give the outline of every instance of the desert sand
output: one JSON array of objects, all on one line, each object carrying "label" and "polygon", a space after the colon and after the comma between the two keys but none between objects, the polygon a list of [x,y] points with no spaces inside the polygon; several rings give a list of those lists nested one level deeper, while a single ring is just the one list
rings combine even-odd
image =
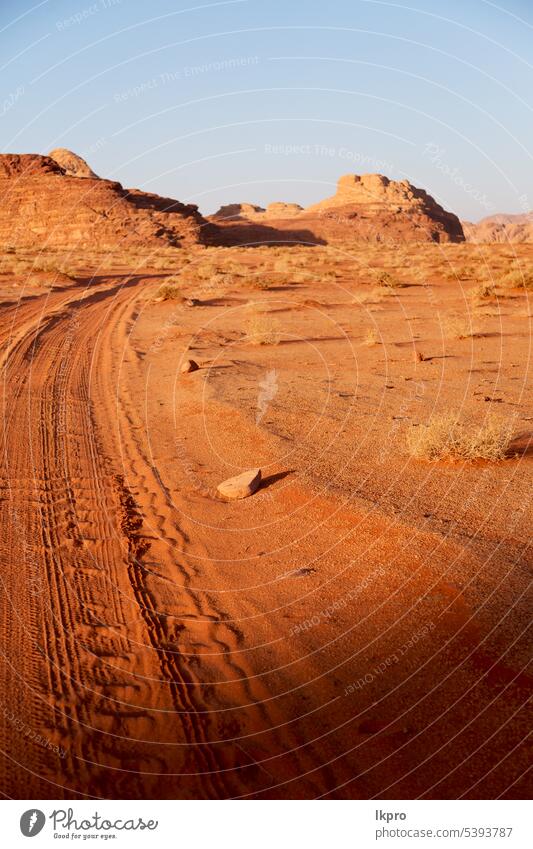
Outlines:
[{"label": "desert sand", "polygon": [[[47,214],[47,179],[66,184],[64,197],[78,210],[77,192],[109,206],[98,242],[87,206],[65,234],[59,214],[43,237],[10,239],[6,220],[2,224],[1,324],[3,452],[1,549],[2,565],[2,791],[15,798],[522,798],[527,794],[529,662],[528,650],[533,412],[531,408],[531,290],[503,282],[511,270],[532,268],[532,244],[465,244],[455,222],[439,215],[438,233],[451,226],[453,238],[412,237],[413,217],[378,209],[391,237],[357,238],[357,228],[313,231],[313,214],[292,209],[291,229],[308,229],[316,239],[287,238],[285,225],[268,224],[278,243],[239,245],[259,225],[255,219],[206,222],[194,207],[175,206],[167,226],[165,205],[90,174],[75,176],[46,159],[27,163],[5,191],[11,196],[34,169],[43,192],[38,213]],[[474,433],[493,415],[513,432],[500,459],[418,459],[409,451],[409,433],[454,410]],[[248,498],[228,501],[216,489],[222,481],[251,469],[261,469],[261,487]],[[200,368],[183,372],[187,358]],[[133,240],[130,220],[140,225]]]}]

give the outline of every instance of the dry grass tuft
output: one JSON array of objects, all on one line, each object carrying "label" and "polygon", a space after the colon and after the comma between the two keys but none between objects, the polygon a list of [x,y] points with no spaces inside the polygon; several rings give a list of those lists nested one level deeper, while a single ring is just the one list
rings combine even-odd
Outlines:
[{"label": "dry grass tuft", "polygon": [[386,298],[394,294],[393,290],[383,288],[376,286],[368,293],[364,293],[353,296],[353,303],[357,303],[361,305],[381,303]]},{"label": "dry grass tuft", "polygon": [[363,342],[366,346],[371,347],[378,345],[380,343],[380,339],[378,334],[375,328],[368,328],[364,338]]},{"label": "dry grass tuft", "polygon": [[460,421],[458,414],[448,413],[433,416],[427,425],[421,425],[410,429],[407,436],[408,450],[413,458],[433,461],[446,459],[471,461],[479,459],[495,461],[504,459],[507,455],[512,438],[513,421],[505,421],[494,415],[488,415],[480,426],[471,422],[467,423]]},{"label": "dry grass tuft", "polygon": [[169,278],[169,281],[161,285],[157,291],[155,298],[156,301],[160,301],[173,300],[182,302],[186,301],[179,286],[171,282],[175,278]]},{"label": "dry grass tuft", "polygon": [[449,315],[444,318],[443,325],[444,333],[448,338],[457,339],[465,339],[475,337],[479,332],[479,328],[476,322],[468,317],[457,315]]},{"label": "dry grass tuft", "polygon": [[280,339],[280,335],[278,325],[259,303],[255,302],[250,302],[247,306],[247,312],[245,321],[246,339],[249,343],[256,345],[275,345],[279,343]]},{"label": "dry grass tuft", "polygon": [[516,266],[504,276],[501,281],[502,285],[508,288],[522,288],[529,291],[533,291],[533,268],[531,267],[515,265]]},{"label": "dry grass tuft", "polygon": [[269,290],[273,284],[271,280],[263,277],[252,277],[251,280],[253,287],[262,290]]},{"label": "dry grass tuft", "polygon": [[375,281],[378,286],[388,289],[394,289],[403,287],[404,284],[396,277],[384,270],[380,270],[374,273]]},{"label": "dry grass tuft", "polygon": [[482,282],[473,289],[472,289],[470,293],[473,301],[475,302],[479,301],[490,300],[495,297],[496,293],[496,285],[493,283]]}]

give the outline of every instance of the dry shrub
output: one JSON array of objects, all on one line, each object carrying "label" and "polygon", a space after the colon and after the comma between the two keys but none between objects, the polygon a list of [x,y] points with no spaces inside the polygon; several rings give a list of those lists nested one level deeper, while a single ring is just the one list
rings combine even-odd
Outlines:
[{"label": "dry shrub", "polygon": [[374,278],[377,285],[384,288],[389,289],[401,288],[404,284],[396,277],[392,275],[388,272],[384,270],[379,270],[374,273]]},{"label": "dry shrub", "polygon": [[517,266],[507,273],[501,280],[502,285],[508,288],[523,288],[529,291],[533,291],[533,267],[524,267],[524,268]]},{"label": "dry shrub", "polygon": [[262,277],[255,277],[251,279],[253,287],[262,290],[269,290],[272,285],[272,281]]},{"label": "dry shrub", "polygon": [[306,284],[307,283],[313,283],[317,280],[317,276],[309,272],[303,271],[299,271],[291,273],[291,282],[294,283]]},{"label": "dry shrub", "polygon": [[236,284],[235,274],[230,272],[220,270],[214,272],[208,281],[211,287],[218,289],[229,287]]},{"label": "dry shrub", "polygon": [[40,289],[48,291],[51,291],[52,287],[52,283],[41,275],[32,275],[30,274],[24,278],[23,285],[31,288]]},{"label": "dry shrub", "polygon": [[375,328],[368,328],[365,335],[363,342],[367,347],[372,347],[380,343],[380,339],[378,334]]},{"label": "dry shrub", "polygon": [[151,268],[158,270],[172,270],[173,260],[166,258],[155,257],[149,259],[148,263]]},{"label": "dry shrub", "polygon": [[393,294],[392,290],[385,289],[375,286],[369,293],[365,293],[354,295],[353,302],[363,305],[380,303],[387,297]]},{"label": "dry shrub", "polygon": [[446,413],[433,416],[427,425],[414,426],[408,431],[407,440],[410,455],[415,458],[433,461],[445,459],[473,461],[479,459],[496,461],[504,459],[507,455],[512,438],[513,422],[504,420],[490,413],[480,425],[470,422],[461,422],[458,414]]},{"label": "dry shrub", "polygon": [[23,284],[33,287],[48,289],[54,286],[67,286],[75,282],[75,275],[72,267],[67,271],[51,265],[47,263],[46,268],[40,265],[24,266],[19,266],[12,272],[22,278]]},{"label": "dry shrub", "polygon": [[496,287],[494,283],[481,282],[479,285],[472,289],[470,293],[473,300],[475,301],[490,300],[495,296],[496,292]]},{"label": "dry shrub", "polygon": [[372,295],[372,293],[365,293],[363,294],[358,294],[354,295],[352,299],[352,303],[361,305],[365,305],[371,303],[375,300]]},{"label": "dry shrub", "polygon": [[273,272],[283,274],[289,272],[291,269],[291,265],[287,257],[285,257],[280,259],[276,259],[273,264]]},{"label": "dry shrub", "polygon": [[246,336],[247,341],[255,345],[275,345],[279,343],[280,339],[279,329],[276,323],[260,304],[255,302],[250,302],[247,307],[245,322]]},{"label": "dry shrub", "polygon": [[172,282],[175,278],[169,278],[169,280],[161,285],[157,291],[155,299],[159,301],[174,300],[182,302],[185,300],[183,294],[178,285]]},{"label": "dry shrub", "polygon": [[476,336],[479,332],[479,328],[477,324],[471,317],[456,315],[450,315],[445,317],[443,324],[445,334],[448,338],[457,339],[464,339]]}]

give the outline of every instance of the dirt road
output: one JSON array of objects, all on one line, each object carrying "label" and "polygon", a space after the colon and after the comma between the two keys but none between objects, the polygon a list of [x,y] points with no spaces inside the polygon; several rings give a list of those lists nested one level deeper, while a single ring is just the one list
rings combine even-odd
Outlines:
[{"label": "dirt road", "polygon": [[[163,418],[174,415],[158,397],[158,382],[147,395],[152,360],[132,338],[147,301],[147,278],[115,276],[2,306],[1,634],[1,789],[13,798],[312,796],[520,795],[526,775],[526,705],[531,683],[523,657],[527,636],[520,604],[527,585],[522,577],[507,584],[509,569],[523,563],[523,539],[508,542],[491,577],[503,594],[493,596],[485,619],[472,620],[475,604],[461,596],[458,569],[465,577],[487,561],[487,539],[463,545],[428,528],[414,539],[413,528],[328,494],[307,507],[308,493],[301,481],[288,485],[279,466],[279,484],[265,490],[269,510],[293,517],[276,528],[257,526],[266,501],[245,508],[245,519],[212,497],[211,481],[202,477],[199,383],[177,390],[178,408],[186,419],[170,437]],[[224,386],[211,393],[221,431],[246,436],[247,423],[224,406]],[[316,564],[300,574],[289,550],[299,532],[301,559]],[[164,368],[167,339],[149,346],[154,361]],[[387,540],[387,550],[369,551],[370,539]],[[512,595],[516,620],[509,626],[507,591]],[[269,544],[280,553],[266,564],[262,554]],[[393,576],[382,567],[393,551],[396,569]],[[425,558],[424,570],[412,570],[419,550]],[[278,433],[262,450],[288,439]],[[253,577],[244,567],[255,557]],[[481,583],[477,600],[489,592]],[[312,582],[320,571],[322,589]],[[314,617],[321,627],[303,624]],[[451,562],[456,572],[443,575]]]}]

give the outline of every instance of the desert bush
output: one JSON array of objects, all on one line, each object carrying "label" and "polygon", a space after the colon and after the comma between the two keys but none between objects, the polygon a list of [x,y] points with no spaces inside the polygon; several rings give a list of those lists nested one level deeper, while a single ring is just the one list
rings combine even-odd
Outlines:
[{"label": "desert bush", "polygon": [[433,416],[426,425],[412,426],[408,432],[407,442],[410,455],[415,458],[433,461],[444,459],[469,460],[501,460],[507,456],[512,437],[513,422],[503,420],[496,416],[489,414],[481,424],[470,422],[462,422],[457,413],[446,413]]},{"label": "desert bush", "polygon": [[167,258],[156,257],[149,260],[149,266],[157,270],[172,270],[172,260]]},{"label": "desert bush", "polygon": [[296,271],[291,274],[291,282],[301,284],[312,283],[317,280],[317,276],[309,272],[303,271]]},{"label": "desert bush", "polygon": [[291,270],[291,264],[285,256],[284,258],[276,259],[273,264],[273,271],[276,273],[282,273],[280,274],[286,273]]},{"label": "desert bush", "polygon": [[523,288],[529,291],[533,291],[533,268],[529,267],[515,267],[502,277],[502,284],[508,288]]},{"label": "desert bush", "polygon": [[443,327],[446,337],[454,339],[464,339],[474,337],[479,331],[478,325],[471,317],[459,315],[447,315],[443,321]]},{"label": "desert bush", "polygon": [[234,285],[235,281],[235,277],[234,274],[222,270],[218,270],[213,273],[208,279],[207,283],[214,288],[219,288],[227,286]]},{"label": "desert bush", "polygon": [[353,295],[353,302],[362,305],[369,305],[381,303],[386,298],[394,294],[393,290],[381,288],[376,286],[369,292]]},{"label": "desert bush", "polygon": [[279,329],[277,325],[270,315],[258,303],[252,302],[247,306],[245,323],[246,337],[248,342],[255,345],[274,345],[279,343],[280,339]]},{"label": "desert bush", "polygon": [[389,289],[401,288],[403,284],[398,278],[388,272],[384,270],[375,271],[374,278],[378,286]]},{"label": "desert bush", "polygon": [[264,277],[259,276],[250,278],[250,282],[254,288],[265,291],[271,289],[269,288],[273,285],[272,281]]},{"label": "desert bush", "polygon": [[179,286],[172,282],[170,282],[176,278],[169,278],[169,280],[161,285],[157,291],[156,296],[156,300],[171,300],[184,301],[185,299],[181,291]]},{"label": "desert bush", "polygon": [[366,346],[371,347],[376,345],[380,343],[380,339],[378,334],[375,328],[368,328],[365,335],[363,342]]},{"label": "desert bush", "polygon": [[365,305],[373,302],[373,297],[371,293],[364,293],[353,295],[352,303],[360,305]]},{"label": "desert bush", "polygon": [[493,283],[486,282],[482,282],[473,289],[472,289],[470,293],[472,298],[474,301],[485,300],[489,300],[495,296],[496,292],[496,285]]},{"label": "desert bush", "polygon": [[50,291],[52,287],[52,283],[41,275],[42,276],[29,274],[24,277],[23,282],[24,287],[26,287]]},{"label": "desert bush", "polygon": [[57,269],[56,263],[50,260],[41,259],[30,264],[29,270],[36,273],[41,272],[47,273],[56,271]]},{"label": "desert bush", "polygon": [[74,267],[74,263],[67,265],[61,262],[58,257],[58,261],[49,260],[39,261],[32,264],[28,270],[31,273],[43,273],[74,280],[76,276],[76,270]]},{"label": "desert bush", "polygon": [[71,281],[75,280],[77,276],[77,269],[71,265],[66,266],[62,265],[56,268],[52,273],[59,278],[67,279]]}]

